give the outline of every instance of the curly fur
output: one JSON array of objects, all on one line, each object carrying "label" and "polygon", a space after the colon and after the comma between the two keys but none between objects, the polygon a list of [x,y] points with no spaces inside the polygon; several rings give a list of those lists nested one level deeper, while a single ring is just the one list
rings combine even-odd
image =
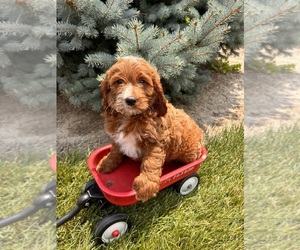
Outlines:
[{"label": "curly fur", "polygon": [[105,123],[105,130],[110,135],[113,140],[111,152],[98,163],[97,171],[105,173],[113,171],[122,162],[124,155],[136,160],[141,161],[141,170],[140,175],[136,177],[133,183],[133,188],[136,192],[136,199],[145,201],[156,195],[159,189],[160,179],[162,172],[162,167],[166,161],[178,160],[184,163],[192,162],[200,157],[203,138],[202,131],[192,119],[182,110],[176,109],[171,104],[166,101],[157,71],[147,63],[144,59],[136,57],[122,57],[106,72],[106,76],[101,85],[101,91],[103,99],[103,104]]}]

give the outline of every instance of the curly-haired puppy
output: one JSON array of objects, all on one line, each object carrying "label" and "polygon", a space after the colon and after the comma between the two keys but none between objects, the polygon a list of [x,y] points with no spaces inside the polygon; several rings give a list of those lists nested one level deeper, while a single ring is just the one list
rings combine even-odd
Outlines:
[{"label": "curly-haired puppy", "polygon": [[140,171],[140,175],[136,177],[133,183],[133,188],[136,192],[136,199],[145,201],[156,195],[159,189],[161,175],[163,166],[166,161],[178,160],[184,163],[192,162],[200,157],[203,138],[202,131],[192,119],[182,110],[174,108],[171,104],[166,101],[157,71],[152,67],[143,59],[138,57],[129,56],[120,58],[106,73],[106,77],[101,84],[101,91],[103,99],[103,104],[105,123],[105,130],[111,137],[113,141],[111,151],[108,155],[101,160],[96,168],[98,172],[107,173],[113,171],[122,162],[124,155],[136,160],[141,161]]}]

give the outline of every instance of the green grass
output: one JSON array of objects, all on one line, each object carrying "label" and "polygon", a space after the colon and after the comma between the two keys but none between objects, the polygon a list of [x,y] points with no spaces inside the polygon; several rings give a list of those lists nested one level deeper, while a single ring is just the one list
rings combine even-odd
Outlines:
[{"label": "green grass", "polygon": [[[1,190],[0,195],[1,204],[0,205],[0,218],[6,218],[23,210],[32,204],[34,200],[39,194],[41,188],[47,183],[55,178],[55,175],[50,168],[48,160],[37,159],[37,157],[31,155],[27,156],[20,156],[10,160],[6,159],[0,159],[1,170],[0,181]],[[0,235],[1,249],[7,250],[24,249],[30,249],[34,250],[45,249],[55,249],[56,244],[55,225],[55,209],[43,209],[33,215],[15,223],[2,228],[0,228]]]},{"label": "green grass", "polygon": [[[152,250],[200,249],[204,250],[221,249],[228,250],[243,249],[243,227],[244,223],[243,210],[243,163],[244,147],[243,125],[226,131],[217,136],[208,139],[206,145],[209,154],[199,171],[201,181],[198,191],[184,197],[177,193],[171,188],[160,191],[156,197],[144,203],[139,203],[126,207],[109,206],[105,209],[99,204],[82,211],[73,219],[57,229],[57,248],[62,250],[75,249],[83,250],[88,249],[143,249]],[[58,184],[57,217],[61,216],[68,212],[76,203],[81,191],[81,187],[92,177],[87,168],[86,163],[87,154],[83,155],[77,153],[60,159],[58,166]],[[105,246],[97,244],[92,235],[95,225],[109,214],[120,212],[128,214],[132,223],[131,230],[119,240]]]},{"label": "green grass", "polygon": [[300,137],[300,123],[288,129],[283,127],[276,131],[268,131],[262,135],[245,139],[245,248],[259,250],[275,249],[294,250],[299,249],[300,235],[299,233],[300,227]]}]

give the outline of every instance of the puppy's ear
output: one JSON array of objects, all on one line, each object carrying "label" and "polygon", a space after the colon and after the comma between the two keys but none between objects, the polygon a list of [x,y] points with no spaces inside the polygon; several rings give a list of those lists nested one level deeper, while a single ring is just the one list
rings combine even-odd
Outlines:
[{"label": "puppy's ear", "polygon": [[167,103],[163,90],[158,73],[155,71],[152,76],[153,83],[154,87],[154,102],[152,108],[156,111],[158,116],[164,116],[167,112]]},{"label": "puppy's ear", "polygon": [[106,73],[106,75],[105,79],[102,80],[100,87],[100,89],[102,97],[102,107],[103,111],[106,111],[108,107],[108,93],[110,92],[110,88],[108,80],[108,73]]}]

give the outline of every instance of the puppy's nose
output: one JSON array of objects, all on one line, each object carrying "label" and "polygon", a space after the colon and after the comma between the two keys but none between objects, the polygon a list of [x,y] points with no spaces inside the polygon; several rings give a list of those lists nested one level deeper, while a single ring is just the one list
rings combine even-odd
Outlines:
[{"label": "puppy's nose", "polygon": [[125,102],[130,106],[136,105],[134,104],[138,101],[133,97],[127,97],[126,99],[125,97]]}]

